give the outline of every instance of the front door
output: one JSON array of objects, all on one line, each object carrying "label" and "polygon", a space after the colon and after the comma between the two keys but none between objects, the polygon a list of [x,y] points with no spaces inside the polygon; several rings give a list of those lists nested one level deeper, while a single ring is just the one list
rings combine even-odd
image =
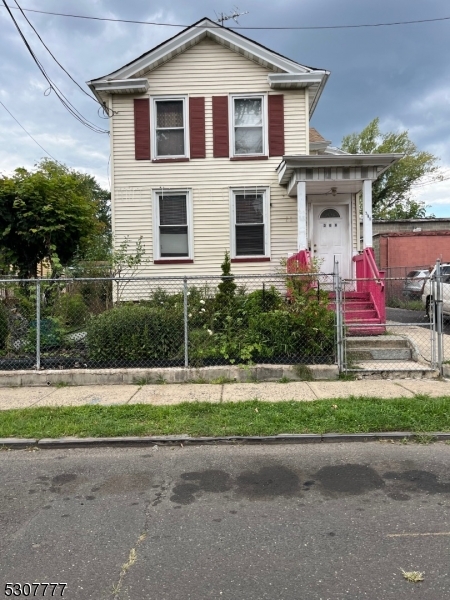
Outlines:
[{"label": "front door", "polygon": [[339,263],[339,269],[342,278],[350,278],[351,255],[350,257],[349,240],[350,236],[349,225],[349,214],[348,205],[326,206],[322,205],[320,206],[313,206],[313,225],[312,246],[313,256],[320,260],[320,271],[323,273],[333,273],[335,258]]}]

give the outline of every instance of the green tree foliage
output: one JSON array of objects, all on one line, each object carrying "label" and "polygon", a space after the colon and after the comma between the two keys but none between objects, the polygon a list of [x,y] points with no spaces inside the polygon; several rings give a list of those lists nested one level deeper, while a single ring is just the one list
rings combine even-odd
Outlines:
[{"label": "green tree foliage", "polygon": [[375,118],[359,133],[353,133],[344,137],[341,146],[343,150],[352,154],[403,153],[404,158],[387,170],[373,185],[373,207],[374,217],[384,219],[413,218],[425,217],[427,206],[414,198],[414,185],[426,178],[428,182],[440,180],[437,163],[439,159],[429,152],[419,151],[417,147],[409,137],[408,131],[381,133],[379,125],[379,118]]},{"label": "green tree foliage", "polygon": [[0,177],[0,254],[4,264],[12,266],[19,276],[28,278],[37,276],[37,265],[45,259],[49,260],[53,270],[57,265],[67,265],[78,252],[81,256],[98,237],[108,236],[109,222],[108,193],[103,191],[91,176],[70,169],[53,161],[44,158],[33,172],[22,168],[16,169],[13,177]]},{"label": "green tree foliage", "polygon": [[233,304],[234,299],[237,286],[234,282],[234,278],[231,272],[231,262],[229,253],[227,250],[225,253],[224,261],[221,266],[222,272],[222,281],[218,286],[219,292],[216,297],[216,304],[218,309],[228,307]]}]

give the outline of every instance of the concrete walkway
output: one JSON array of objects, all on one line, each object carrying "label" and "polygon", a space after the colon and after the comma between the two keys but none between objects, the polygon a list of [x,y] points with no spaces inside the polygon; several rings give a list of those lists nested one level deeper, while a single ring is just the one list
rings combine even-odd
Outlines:
[{"label": "concrete walkway", "polygon": [[373,380],[306,382],[243,384],[204,384],[126,385],[63,387],[36,387],[0,388],[0,410],[49,406],[114,405],[134,404],[173,405],[178,403],[199,401],[215,403],[226,402],[236,402],[255,399],[274,402],[286,400],[295,401],[313,401],[319,399],[340,399],[352,396],[374,397],[382,399],[400,397],[412,397],[416,394],[425,394],[433,397],[450,395],[450,380],[428,380],[402,379],[400,380]]}]

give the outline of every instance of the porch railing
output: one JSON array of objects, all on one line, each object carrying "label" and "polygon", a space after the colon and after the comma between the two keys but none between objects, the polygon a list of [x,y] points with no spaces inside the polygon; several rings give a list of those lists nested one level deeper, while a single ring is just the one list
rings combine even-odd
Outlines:
[{"label": "porch railing", "polygon": [[356,264],[356,286],[358,292],[362,292],[369,293],[376,310],[381,323],[385,323],[386,319],[385,277],[385,271],[379,271],[375,261],[373,248],[365,248],[361,254],[354,257],[353,260]]}]

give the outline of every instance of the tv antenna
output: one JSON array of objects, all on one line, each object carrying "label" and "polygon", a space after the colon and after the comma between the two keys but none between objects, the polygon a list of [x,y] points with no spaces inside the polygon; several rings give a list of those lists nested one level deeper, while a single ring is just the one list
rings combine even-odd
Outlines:
[{"label": "tv antenna", "polygon": [[238,25],[238,18],[241,16],[249,14],[249,12],[248,11],[242,12],[240,12],[239,8],[235,5],[234,10],[231,14],[226,14],[222,12],[218,14],[216,13],[218,12],[215,13],[217,18],[216,22],[220,24],[223,27],[225,21],[233,19]]}]

